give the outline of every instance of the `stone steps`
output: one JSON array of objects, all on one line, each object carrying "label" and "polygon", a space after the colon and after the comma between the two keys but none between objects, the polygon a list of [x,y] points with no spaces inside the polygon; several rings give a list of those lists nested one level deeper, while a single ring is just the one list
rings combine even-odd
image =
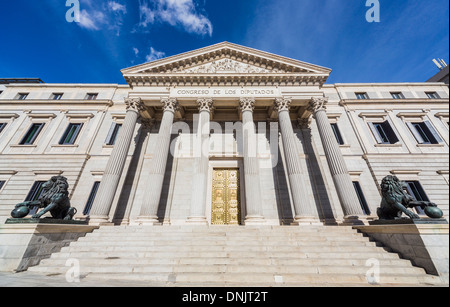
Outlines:
[{"label": "stone steps", "polygon": [[90,257],[97,258],[112,258],[110,257],[129,258],[166,257],[189,258],[214,258],[233,257],[237,258],[250,257],[262,258],[273,257],[280,258],[278,257],[291,258],[311,258],[328,259],[332,258],[341,259],[345,258],[358,259],[370,259],[374,258],[379,259],[400,259],[397,254],[386,253],[356,252],[343,252],[339,253],[333,252],[278,252],[267,252],[263,254],[256,254],[253,252],[178,252],[178,253],[159,251],[153,252],[115,252],[111,251],[95,252],[80,252],[62,252],[52,255],[51,258],[86,258]]},{"label": "stone steps", "polygon": [[[131,266],[138,265],[226,265],[244,265],[248,264],[257,265],[297,265],[302,266],[306,265],[325,266],[329,266],[333,265],[340,266],[365,266],[367,259],[332,259],[326,258],[322,259],[318,258],[314,259],[308,258],[269,258],[271,257],[257,258],[253,257],[236,259],[227,257],[205,258],[185,257],[187,258],[115,258],[113,257],[108,259],[102,258],[94,258],[80,259],[80,265],[84,266],[103,265],[109,266],[122,265],[126,264]],[[411,267],[411,261],[402,259],[379,259],[380,266]],[[66,266],[67,258],[53,258],[51,259],[45,259],[41,261],[41,265],[48,266]]]},{"label": "stone steps", "polygon": [[358,233],[350,227],[329,227],[323,226],[301,227],[222,227],[164,226],[152,227],[134,226],[111,227],[107,226],[99,229],[64,248],[58,253],[53,254],[50,259],[43,260],[39,266],[29,268],[30,271],[51,274],[64,274],[71,268],[66,265],[68,259],[78,259],[80,266],[80,274],[90,279],[116,279],[143,282],[159,282],[164,284],[187,285],[204,284],[220,286],[234,284],[250,286],[256,284],[268,286],[309,284],[330,285],[348,284],[368,285],[366,274],[371,267],[366,260],[375,259],[379,262],[381,282],[386,284],[411,285],[440,284],[440,277],[427,275],[423,269],[412,266],[410,261],[404,260],[394,253]]},{"label": "stone steps", "polygon": [[170,236],[159,234],[132,234],[132,236],[118,233],[109,233],[99,234],[95,233],[93,234],[89,234],[85,237],[79,239],[82,240],[94,240],[97,238],[103,241],[116,241],[119,239],[126,239],[128,241],[153,240],[151,239],[178,241],[193,240],[211,241],[209,240],[224,241],[228,240],[232,241],[241,240],[239,241],[252,239],[260,241],[281,239],[289,241],[289,240],[302,241],[313,241],[310,239],[318,240],[333,241],[362,240],[366,240],[365,238],[358,234],[353,233],[342,236],[342,234],[335,233],[331,234],[319,234],[315,233],[311,234],[275,234],[271,235],[267,234],[250,234],[252,235],[245,234],[223,235],[219,233],[216,235],[201,235],[200,233],[194,234],[190,233],[184,234],[170,234]]},{"label": "stone steps", "polygon": [[[248,244],[237,244],[234,242],[227,242],[223,243],[211,242],[211,244],[196,244],[193,242],[187,242],[183,244],[159,244],[162,242],[136,242],[132,245],[135,251],[194,251],[250,251],[254,252],[259,251],[278,251],[282,252],[297,251],[328,251],[332,252],[347,251],[351,246],[356,249],[371,250],[365,247],[377,247],[375,242],[355,242],[349,241],[347,242],[331,242],[325,246],[317,242],[303,242],[288,244],[277,244],[271,245],[270,242],[248,242]],[[126,251],[128,247],[118,242],[97,242],[95,247],[91,243],[85,241],[74,244],[61,250],[63,252],[71,250],[86,251],[90,251],[87,249],[96,249],[101,248],[102,250],[115,251]]]},{"label": "stone steps", "polygon": [[[256,282],[261,286],[269,286],[284,285],[289,286],[301,284],[306,285],[313,284],[325,286],[335,286],[341,284],[367,285],[368,283],[366,276],[359,274],[293,274],[275,275],[271,273],[254,273],[250,274],[234,273],[195,273],[171,274],[157,273],[151,274],[95,273],[89,274],[89,279],[120,280],[124,280],[146,282],[156,282],[174,284],[192,284],[199,283],[203,285],[214,286],[223,286],[228,284],[232,284],[242,286],[253,286]],[[414,278],[410,275],[397,275],[393,276],[387,275],[380,278],[380,285],[436,285],[441,281],[438,277],[427,275],[414,276]]]},{"label": "stone steps", "polygon": [[[301,266],[297,265],[271,265],[269,269],[267,265],[256,265],[249,263],[238,265],[195,265],[186,265],[182,264],[172,265],[151,265],[147,264],[137,265],[124,264],[120,265],[100,265],[92,264],[89,266],[81,262],[81,273],[98,273],[102,272],[107,273],[111,272],[118,273],[241,273],[245,274],[262,273],[268,273],[284,275],[289,274],[365,274],[367,271],[367,267],[361,266],[341,266],[327,265],[317,266],[305,265]],[[409,266],[408,267],[385,266],[379,270],[383,276],[390,275],[409,275],[413,276],[426,273],[423,269]],[[67,267],[63,266],[53,266],[53,273],[59,273],[63,274],[67,271]],[[38,271],[45,272],[46,267],[37,267],[34,271]]]}]

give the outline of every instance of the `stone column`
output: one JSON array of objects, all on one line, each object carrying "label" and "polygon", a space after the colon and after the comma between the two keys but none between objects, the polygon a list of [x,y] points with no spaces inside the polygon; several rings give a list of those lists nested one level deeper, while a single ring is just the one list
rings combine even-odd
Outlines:
[{"label": "stone column", "polygon": [[300,162],[298,148],[295,142],[295,138],[291,120],[289,113],[291,99],[281,98],[277,98],[275,102],[275,106],[278,111],[279,117],[279,122],[282,136],[283,146],[290,186],[295,212],[294,224],[300,225],[307,224],[320,224],[314,203],[310,198],[308,191],[306,187],[308,175],[303,170]]},{"label": "stone column", "polygon": [[197,101],[199,108],[199,119],[196,137],[194,143],[194,153],[195,157],[194,166],[194,173],[192,190],[191,207],[190,215],[187,220],[188,223],[193,224],[207,225],[206,210],[207,183],[209,163],[209,150],[210,128],[210,122],[211,112],[213,108],[213,98],[205,98],[203,99],[198,99]]},{"label": "stone column", "polygon": [[176,99],[170,98],[161,100],[164,112],[153,156],[150,167],[150,172],[139,217],[138,217],[137,222],[142,225],[152,225],[159,224],[157,213],[161,195],[165,174],[167,161],[169,153],[172,129],[175,113],[178,108],[178,103]]},{"label": "stone column", "polygon": [[259,177],[259,165],[257,155],[257,143],[255,129],[255,125],[253,119],[253,112],[255,104],[255,98],[240,98],[240,106],[242,114],[243,130],[243,143],[244,165],[245,190],[246,204],[246,211],[245,225],[257,225],[266,223],[262,212],[261,191]]},{"label": "stone column", "polygon": [[90,214],[90,224],[106,224],[110,222],[109,215],[111,208],[124,167],[133,137],[136,125],[140,112],[146,109],[140,98],[126,98],[125,102],[127,106],[127,111],[126,116],[117,140],[107,164],[101,183]]},{"label": "stone column", "polygon": [[326,111],[327,98],[312,98],[308,110],[313,113],[316,120],[323,146],[330,170],[341,204],[344,214],[344,223],[359,223],[359,216],[363,215],[362,209],[357,195],[355,190],[344,159],[341,151],[331,127]]}]

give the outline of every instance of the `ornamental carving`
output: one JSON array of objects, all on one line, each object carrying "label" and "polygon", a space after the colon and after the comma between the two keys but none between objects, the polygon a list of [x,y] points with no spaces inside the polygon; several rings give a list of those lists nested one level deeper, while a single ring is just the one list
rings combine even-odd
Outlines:
[{"label": "ornamental carving", "polygon": [[248,74],[253,74],[284,73],[285,71],[278,69],[274,69],[270,70],[252,65],[239,62],[229,59],[222,59],[217,61],[216,61],[195,67],[179,71],[174,69],[173,73],[194,74],[202,74],[225,73]]},{"label": "ornamental carving", "polygon": [[125,101],[127,111],[134,111],[138,113],[145,110],[145,106],[141,98],[126,98]]},{"label": "ornamental carving", "polygon": [[201,98],[197,100],[198,108],[199,106],[199,111],[201,112],[205,111],[210,112],[213,110],[213,99],[211,98]]},{"label": "ornamental carving", "polygon": [[255,98],[240,98],[240,106],[241,112],[248,111],[249,111],[253,112],[255,105]]},{"label": "ornamental carving", "polygon": [[278,111],[278,112],[285,111],[289,111],[291,105],[292,99],[290,98],[276,98],[275,102],[275,106]]},{"label": "ornamental carving", "polygon": [[179,109],[179,104],[176,98],[167,98],[165,99],[161,99],[161,103],[163,104],[163,110],[166,111],[170,111],[174,113],[178,111]]},{"label": "ornamental carving", "polygon": [[326,97],[313,97],[310,102],[308,107],[308,111],[312,113],[315,113],[322,110],[325,111],[326,109],[326,105],[328,102],[328,98]]}]

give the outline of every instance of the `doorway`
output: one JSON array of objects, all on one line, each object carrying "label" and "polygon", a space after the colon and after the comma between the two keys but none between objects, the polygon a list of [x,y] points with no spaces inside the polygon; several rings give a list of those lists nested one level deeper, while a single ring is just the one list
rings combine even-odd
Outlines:
[{"label": "doorway", "polygon": [[228,168],[226,169],[213,169],[212,188],[211,220],[211,225],[241,225],[241,219],[240,188],[239,168]]}]

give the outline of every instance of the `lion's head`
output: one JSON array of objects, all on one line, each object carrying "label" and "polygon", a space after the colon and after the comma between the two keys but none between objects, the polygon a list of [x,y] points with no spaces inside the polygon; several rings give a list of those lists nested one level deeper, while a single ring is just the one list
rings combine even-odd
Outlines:
[{"label": "lion's head", "polygon": [[66,197],[68,194],[68,188],[69,186],[66,178],[62,176],[55,176],[50,179],[50,180],[43,184],[42,188],[43,188],[41,195],[39,199],[42,203],[50,203],[52,198],[55,194],[64,194]]},{"label": "lion's head", "polygon": [[402,181],[399,180],[398,177],[391,175],[384,177],[381,184],[381,188],[382,194],[384,197],[388,197],[392,196],[397,195],[397,196],[406,197],[407,200],[412,200],[411,196],[405,191],[405,187],[406,183]]}]

